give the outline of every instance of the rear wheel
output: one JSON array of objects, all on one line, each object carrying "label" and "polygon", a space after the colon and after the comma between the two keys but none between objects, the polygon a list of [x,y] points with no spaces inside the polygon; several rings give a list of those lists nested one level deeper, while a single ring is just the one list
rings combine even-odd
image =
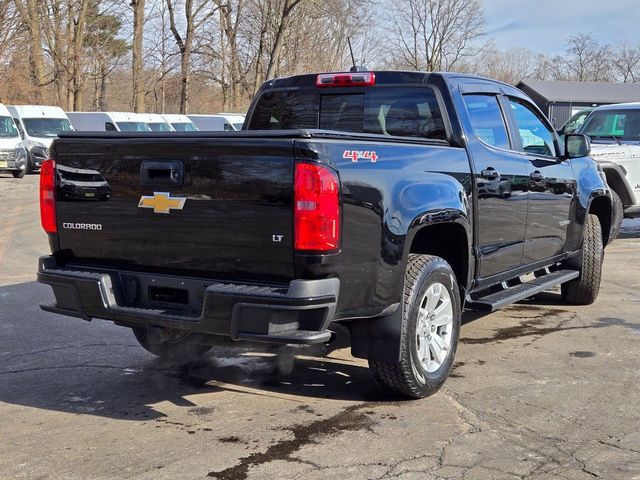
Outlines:
[{"label": "rear wheel", "polygon": [[439,257],[427,255],[411,255],[408,263],[405,279],[402,326],[401,333],[400,360],[396,362],[369,360],[369,365],[378,383],[387,390],[412,398],[423,398],[436,392],[442,385],[451,371],[459,337],[461,309],[458,286],[453,271],[447,262]]},{"label": "rear wheel", "polygon": [[567,268],[574,268],[580,271],[579,277],[566,283],[561,285],[561,291],[563,300],[569,303],[584,305],[592,304],[596,299],[598,295],[600,286],[602,265],[604,253],[601,226],[598,217],[592,214],[588,214],[584,228],[584,235],[582,248],[578,257],[567,262]]},{"label": "rear wheel", "polygon": [[174,360],[182,360],[187,361],[194,360],[204,355],[211,350],[212,346],[186,343],[184,337],[175,340],[161,341],[157,328],[151,330],[146,328],[134,327],[132,330],[137,340],[144,349],[153,354],[162,358]]}]

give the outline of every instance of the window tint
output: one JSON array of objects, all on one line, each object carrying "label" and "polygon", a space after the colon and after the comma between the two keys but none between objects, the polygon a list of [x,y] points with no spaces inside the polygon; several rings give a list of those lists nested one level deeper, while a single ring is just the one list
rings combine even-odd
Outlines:
[{"label": "window tint", "polygon": [[520,100],[511,98],[510,102],[513,114],[514,114],[523,146],[523,150],[528,153],[551,156],[556,156],[553,133],[538,116],[531,106]]},{"label": "window tint", "polygon": [[319,95],[315,92],[309,93],[291,90],[287,91],[267,91],[260,97],[251,119],[250,130],[268,130],[318,128]]},{"label": "window tint", "polygon": [[606,138],[622,140],[640,140],[640,110],[610,110],[594,111],[588,119],[580,131],[580,133],[588,135],[594,138]]},{"label": "window tint", "polygon": [[426,87],[420,88],[373,88],[363,91],[359,90],[353,93],[307,92],[290,91],[286,92],[267,92],[259,100],[247,129],[317,128],[352,132],[438,139],[446,140],[446,132],[441,112],[433,89]]},{"label": "window tint", "polygon": [[475,136],[485,143],[492,146],[507,149],[511,148],[503,116],[496,96],[492,95],[465,95],[464,98]]}]

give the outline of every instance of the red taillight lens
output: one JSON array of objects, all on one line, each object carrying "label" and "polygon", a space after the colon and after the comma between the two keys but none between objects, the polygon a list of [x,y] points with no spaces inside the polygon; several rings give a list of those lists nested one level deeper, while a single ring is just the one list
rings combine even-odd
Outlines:
[{"label": "red taillight lens", "polygon": [[40,173],[40,200],[41,222],[44,229],[47,233],[57,233],[56,216],[55,193],[55,162],[51,158],[42,162]]},{"label": "red taillight lens", "polygon": [[339,73],[321,74],[317,76],[316,87],[337,87],[360,86],[373,86],[375,83],[375,72],[354,72],[352,73]]},{"label": "red taillight lens", "polygon": [[294,207],[295,249],[304,251],[327,252],[339,249],[340,229],[339,181],[335,172],[324,165],[308,163],[297,163],[295,168],[294,191]]}]

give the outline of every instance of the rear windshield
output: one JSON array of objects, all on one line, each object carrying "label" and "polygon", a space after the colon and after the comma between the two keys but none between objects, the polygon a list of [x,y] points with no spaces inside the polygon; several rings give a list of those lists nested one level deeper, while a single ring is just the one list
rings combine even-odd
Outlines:
[{"label": "rear windshield", "polygon": [[267,91],[259,99],[248,126],[250,130],[312,129],[316,128],[341,131],[446,140],[446,133],[441,111],[434,91],[431,87],[406,88],[378,87],[352,93],[340,93],[297,90]]},{"label": "rear windshield", "polygon": [[640,109],[632,109],[622,110],[611,110],[593,111],[581,128],[579,133],[588,135],[594,138],[640,141]]}]

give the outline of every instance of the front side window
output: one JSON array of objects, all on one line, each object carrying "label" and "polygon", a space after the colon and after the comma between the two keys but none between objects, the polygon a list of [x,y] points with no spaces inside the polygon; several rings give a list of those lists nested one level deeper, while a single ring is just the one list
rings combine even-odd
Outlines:
[{"label": "front side window", "polygon": [[186,123],[172,123],[172,127],[177,131],[182,131],[187,132],[198,131],[192,123],[188,123],[184,122]]},{"label": "front side window", "polygon": [[12,118],[8,116],[0,116],[0,138],[9,138],[18,137],[18,132]]},{"label": "front side window", "polygon": [[585,134],[595,139],[604,139],[627,140],[636,141],[640,140],[640,110],[633,109],[621,110],[610,110],[594,111],[580,130],[580,134]]},{"label": "front side window", "polygon": [[73,130],[69,121],[65,118],[23,118],[23,122],[28,135],[34,137],[56,137],[59,133],[71,131]]},{"label": "front side window", "polygon": [[164,123],[149,123],[148,125],[151,130],[151,131],[158,132],[170,132],[171,128],[168,124]]},{"label": "front side window", "polygon": [[150,127],[146,123],[142,122],[117,122],[117,125],[121,132],[147,132],[151,131]]},{"label": "front side window", "polygon": [[523,147],[523,151],[526,153],[549,156],[556,156],[554,141],[554,136],[552,132],[539,117],[533,108],[525,102],[519,99],[510,98],[510,103],[513,115],[514,115]]},{"label": "front side window", "polygon": [[477,94],[475,95],[465,95],[464,98],[466,106],[475,136],[486,144],[495,147],[506,149],[511,148],[510,142],[502,113],[496,96],[487,94]]}]

